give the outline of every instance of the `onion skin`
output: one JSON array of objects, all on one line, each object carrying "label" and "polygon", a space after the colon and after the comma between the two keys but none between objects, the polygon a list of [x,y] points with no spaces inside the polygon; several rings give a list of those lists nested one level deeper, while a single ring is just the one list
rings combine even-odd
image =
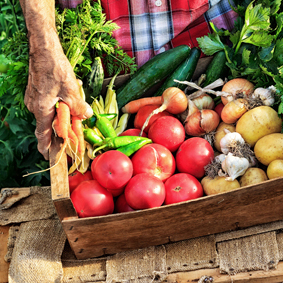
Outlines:
[{"label": "onion skin", "polygon": [[219,115],[213,110],[208,109],[204,109],[196,112],[192,114],[186,119],[184,129],[185,127],[186,134],[192,136],[201,136],[206,134],[207,133],[214,131],[217,127],[219,125],[220,119]]},{"label": "onion skin", "polygon": [[[243,95],[243,97],[247,97],[252,94],[254,90],[254,86],[253,83],[252,83],[247,80],[243,78],[236,78],[229,81],[223,86],[222,91],[224,92],[231,93],[232,97],[233,100],[237,98],[239,94]],[[230,101],[231,101],[231,97],[227,98],[228,97],[221,96],[222,103],[225,105]]]},{"label": "onion skin", "polygon": [[193,99],[192,100],[198,108],[198,109],[202,110],[203,109],[214,109],[215,105],[215,103],[211,96],[209,96],[209,95],[205,93]]},{"label": "onion skin", "polygon": [[248,111],[247,104],[248,106],[248,103],[246,99],[244,99],[240,98],[240,99],[233,100],[227,103],[223,108],[221,112],[221,117],[222,121],[228,124],[232,124],[236,122],[242,115]]},{"label": "onion skin", "polygon": [[180,89],[176,87],[169,87],[163,92],[161,100],[162,104],[166,106],[165,110],[166,110],[170,113],[175,115],[183,112],[187,109],[188,105],[187,98],[184,92]]}]

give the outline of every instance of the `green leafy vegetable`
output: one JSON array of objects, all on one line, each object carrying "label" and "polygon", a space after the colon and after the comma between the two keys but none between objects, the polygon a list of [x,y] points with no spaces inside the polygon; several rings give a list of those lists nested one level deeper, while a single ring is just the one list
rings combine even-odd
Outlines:
[{"label": "green leafy vegetable", "polygon": [[62,11],[58,8],[56,10],[56,23],[57,29],[61,42],[62,46],[67,57],[71,63],[77,76],[83,79],[91,72],[91,66],[96,56],[102,58],[107,72],[111,77],[115,74],[123,72],[128,73],[134,73],[137,67],[133,58],[130,57],[127,53],[122,50],[118,43],[113,37],[113,31],[114,31],[120,28],[115,23],[106,20],[106,16],[101,7],[100,1],[94,1],[86,0],[74,9],[66,9]]},{"label": "green leafy vegetable", "polygon": [[283,66],[283,58],[282,54],[283,48],[283,16],[281,0],[270,1],[260,0],[258,1],[238,1],[237,6],[232,8],[238,13],[238,17],[235,23],[234,29],[230,32],[228,30],[218,29],[211,23],[213,33],[197,39],[201,50],[207,55],[212,55],[221,50],[224,50],[227,58],[227,64],[230,69],[230,78],[243,77],[254,83],[256,87],[267,87],[274,84],[280,94],[283,90],[282,86],[283,82],[282,70]]}]

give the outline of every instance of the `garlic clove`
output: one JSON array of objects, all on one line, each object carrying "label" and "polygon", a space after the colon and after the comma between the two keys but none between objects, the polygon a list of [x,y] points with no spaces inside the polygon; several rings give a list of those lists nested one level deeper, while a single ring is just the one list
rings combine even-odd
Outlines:
[{"label": "garlic clove", "polygon": [[228,181],[232,181],[236,179],[238,177],[244,174],[249,167],[250,165],[249,160],[243,157],[239,157],[233,156],[233,154],[229,152],[225,159],[222,163],[222,170],[228,174],[228,177],[224,178]]}]

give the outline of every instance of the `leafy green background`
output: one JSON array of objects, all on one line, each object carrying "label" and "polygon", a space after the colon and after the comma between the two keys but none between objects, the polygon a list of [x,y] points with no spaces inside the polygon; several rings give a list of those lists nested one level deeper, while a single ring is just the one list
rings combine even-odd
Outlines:
[{"label": "leafy green background", "polygon": [[26,35],[26,28],[21,8],[18,0],[1,0],[0,5],[0,47],[1,51],[0,56],[0,63],[9,64],[9,68],[7,74],[0,74],[0,109],[1,113],[0,136],[0,188],[9,187],[23,187],[37,185],[50,185],[50,177],[48,171],[24,177],[22,176],[27,173],[47,168],[49,164],[37,150],[37,141],[34,134],[35,128],[35,123],[34,116],[26,108],[23,103],[24,91],[27,83],[28,67],[28,43]]}]

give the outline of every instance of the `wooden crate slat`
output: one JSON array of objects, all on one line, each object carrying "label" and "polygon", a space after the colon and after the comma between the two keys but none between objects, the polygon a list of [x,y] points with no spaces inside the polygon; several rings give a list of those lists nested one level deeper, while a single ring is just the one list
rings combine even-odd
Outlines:
[{"label": "wooden crate slat", "polygon": [[106,216],[73,220],[62,220],[63,227],[68,237],[70,244],[76,255],[80,259],[91,257],[95,257],[153,245],[158,245],[227,231],[231,231],[283,219],[283,209],[282,205],[283,197],[283,179],[277,179],[277,180],[264,182],[258,185],[239,189],[230,192],[212,196],[209,196],[186,202],[147,210]]}]

